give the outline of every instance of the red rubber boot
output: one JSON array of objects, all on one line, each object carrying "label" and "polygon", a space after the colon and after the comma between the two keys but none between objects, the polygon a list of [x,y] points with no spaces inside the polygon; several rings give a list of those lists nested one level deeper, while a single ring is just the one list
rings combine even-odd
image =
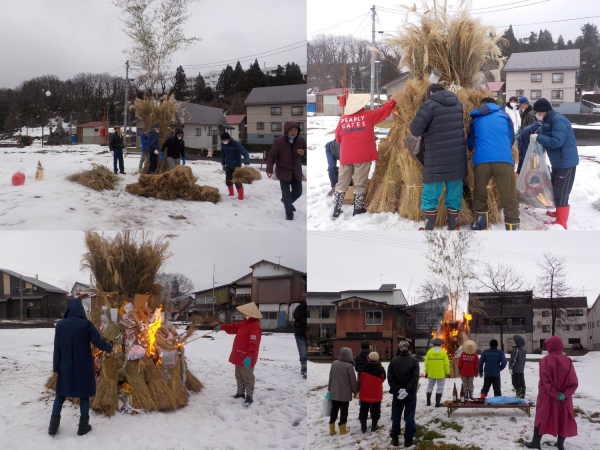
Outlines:
[{"label": "red rubber boot", "polygon": [[244,188],[242,187],[238,188],[237,187],[238,196],[238,200],[244,200]]},{"label": "red rubber boot", "polygon": [[570,208],[569,204],[568,206],[562,207],[557,207],[556,210],[556,216],[557,220],[554,222],[544,222],[544,224],[549,225],[558,224],[562,226],[566,231],[567,229],[567,223],[569,215]]},{"label": "red rubber boot", "polygon": [[228,192],[229,190],[228,196],[234,196],[234,190],[233,185],[229,185],[231,186],[228,186]]},{"label": "red rubber boot", "polygon": [[547,211],[546,214],[547,215],[551,217],[552,217],[556,218],[557,216],[557,212],[555,211]]}]

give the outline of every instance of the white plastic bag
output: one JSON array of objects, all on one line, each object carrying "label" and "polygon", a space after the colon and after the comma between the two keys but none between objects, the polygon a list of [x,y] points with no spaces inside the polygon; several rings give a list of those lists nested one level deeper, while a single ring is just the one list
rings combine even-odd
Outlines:
[{"label": "white plastic bag", "polygon": [[401,400],[402,400],[408,396],[408,391],[407,393],[406,389],[402,388],[403,389],[400,389],[398,397],[400,401]]},{"label": "white plastic bag", "polygon": [[135,345],[132,349],[129,354],[129,360],[136,360],[141,358],[146,354],[146,350],[142,347],[139,345]]},{"label": "white plastic bag", "polygon": [[164,366],[168,367],[172,367],[176,365],[177,361],[177,351],[175,350],[166,350],[161,348],[161,355]]},{"label": "white plastic bag", "polygon": [[329,417],[331,414],[332,401],[328,398],[324,398],[322,402],[322,417]]},{"label": "white plastic bag", "polygon": [[516,183],[517,193],[520,200],[533,207],[538,208],[552,209],[555,207],[550,173],[544,148],[537,142],[530,140],[526,155],[522,166],[521,171]]}]

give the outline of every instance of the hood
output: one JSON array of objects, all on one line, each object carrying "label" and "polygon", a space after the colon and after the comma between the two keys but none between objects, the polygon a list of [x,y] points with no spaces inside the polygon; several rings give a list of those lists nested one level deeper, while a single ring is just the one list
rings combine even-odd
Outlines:
[{"label": "hood", "polygon": [[452,106],[458,104],[459,100],[455,93],[445,90],[441,90],[443,91],[438,91],[433,93],[429,98],[429,99],[441,104],[445,106]]},{"label": "hood", "polygon": [[68,299],[66,308],[64,314],[64,318],[72,317],[76,317],[80,318],[87,319],[84,308],[80,299],[78,298],[71,298]]},{"label": "hood", "polygon": [[340,350],[339,361],[353,363],[353,356],[352,351],[350,348],[346,347],[342,347]]},{"label": "hood", "polygon": [[526,344],[524,339],[523,337],[518,335],[514,335],[513,338],[514,341],[517,346],[522,347],[524,348]]},{"label": "hood", "polygon": [[487,115],[500,110],[500,107],[496,104],[492,103],[488,103],[481,106],[470,113],[470,117],[474,117]]},{"label": "hood", "polygon": [[185,134],[183,133],[183,129],[179,128],[177,129],[176,130],[174,135],[175,137],[179,134],[183,134],[181,135]]},{"label": "hood", "polygon": [[294,127],[298,129],[298,133],[297,137],[300,133],[300,128],[297,122],[291,121],[287,121],[284,125],[284,135],[287,135],[289,130]]},{"label": "hood", "polygon": [[552,336],[544,342],[545,345],[550,355],[551,354],[562,354],[564,349],[563,343],[561,338],[557,336]]}]

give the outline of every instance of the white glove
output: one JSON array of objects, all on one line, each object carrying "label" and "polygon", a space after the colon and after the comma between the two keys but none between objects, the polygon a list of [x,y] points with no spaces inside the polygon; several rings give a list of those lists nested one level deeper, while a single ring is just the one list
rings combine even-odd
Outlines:
[{"label": "white glove", "polygon": [[113,157],[114,155],[114,151],[111,150],[110,152]]},{"label": "white glove", "polygon": [[530,138],[533,142],[537,142],[538,135],[534,133],[535,134],[531,134],[530,137]]},{"label": "white glove", "polygon": [[250,167],[250,165],[249,164],[245,164],[245,167]]},{"label": "white glove", "polygon": [[408,395],[407,391],[403,388],[399,391],[398,399],[399,398],[401,400],[407,397]]},{"label": "white glove", "polygon": [[155,149],[154,152],[154,154],[158,155],[159,153],[159,151]]}]

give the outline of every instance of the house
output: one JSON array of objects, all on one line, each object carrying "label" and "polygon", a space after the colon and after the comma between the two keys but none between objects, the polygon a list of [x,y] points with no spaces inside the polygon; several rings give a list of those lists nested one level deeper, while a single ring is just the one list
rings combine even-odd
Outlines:
[{"label": "house", "polygon": [[319,337],[326,338],[332,338],[336,333],[336,306],[334,302],[340,299],[340,292],[307,292],[307,336],[309,341]]},{"label": "house", "polygon": [[[339,98],[342,94],[342,88],[336,88],[318,92],[316,94],[316,115],[335,116],[342,116],[344,108],[339,103]],[[350,95],[354,92],[355,88],[348,88],[347,91]]]},{"label": "house", "polygon": [[233,139],[241,142],[245,142],[247,138],[246,133],[246,128],[247,124],[246,115],[226,115],[225,118],[228,125],[232,127],[228,132]]},{"label": "house", "polygon": [[[522,292],[500,292],[469,293],[469,303],[468,308],[473,317],[470,323],[470,338],[476,342],[479,349],[489,348],[489,343],[492,338],[498,340],[499,348],[507,352],[511,350],[514,343],[513,338],[515,334],[521,335],[526,341],[527,352],[531,353],[538,345],[534,344],[533,333],[533,291],[524,291]],[[502,330],[503,340],[499,337]]]},{"label": "house", "polygon": [[543,97],[551,102],[553,109],[564,114],[572,114],[581,113],[580,97],[581,87],[577,85],[577,78],[580,67],[580,50],[576,49],[534,52],[513,53],[510,57],[503,69],[506,77],[506,98],[526,96],[532,105],[538,99]]},{"label": "house", "polygon": [[211,288],[199,291],[193,293],[194,298],[194,302],[188,306],[187,314],[198,315],[206,314],[214,317],[218,317],[219,323],[231,323],[232,319],[242,320],[241,314],[235,310],[235,306],[239,305],[235,302],[235,295],[236,291],[234,283],[229,283]]},{"label": "house", "polygon": [[588,343],[587,337],[588,333],[587,316],[587,297],[570,297],[568,298],[558,298],[551,301],[548,299],[533,299],[534,323],[534,331],[533,336],[534,348],[546,349],[544,344],[545,340],[552,336],[552,314],[553,310],[556,317],[555,322],[555,335],[561,337],[565,349],[571,349],[573,344],[582,344],[587,347]]},{"label": "house", "polygon": [[338,359],[341,347],[348,347],[352,349],[353,355],[357,355],[361,348],[361,342],[368,339],[372,349],[378,352],[382,359],[390,359],[396,354],[396,348],[400,338],[410,339],[407,328],[407,313],[405,305],[393,305],[356,296],[351,296],[334,302],[337,308],[337,328],[336,337],[333,341],[333,358]]},{"label": "house", "polygon": [[497,98],[503,95],[505,90],[505,82],[491,82],[491,81],[487,83],[488,85],[488,89],[493,93],[495,98]]},{"label": "house", "polygon": [[307,115],[315,115],[316,111],[316,94],[307,94]]},{"label": "house", "polygon": [[403,91],[406,82],[410,79],[411,73],[409,72],[405,72],[399,76],[379,86],[380,91],[385,91],[388,99],[395,93],[399,91]]},{"label": "house", "polygon": [[92,289],[93,289],[91,285],[85,284],[86,283],[75,282],[70,292],[70,297],[77,297],[79,292],[88,292]]},{"label": "house", "polygon": [[275,138],[282,136],[285,122],[290,121],[297,122],[300,128],[300,135],[306,139],[306,84],[254,88],[244,103],[247,109],[247,138],[249,144],[271,144]]},{"label": "house", "polygon": [[216,71],[212,71],[202,74],[205,84],[206,87],[210,87],[213,91],[215,90],[218,83],[219,78],[222,72],[222,70],[214,70]]},{"label": "house", "polygon": [[21,319],[21,297],[22,299],[22,313],[23,318],[32,319],[61,319],[66,304],[68,292],[41,281],[36,278],[24,276],[11,270],[0,269],[0,319]]},{"label": "house", "polygon": [[408,319],[408,329],[412,333],[414,341],[414,349],[416,353],[425,354],[431,345],[432,333],[438,330],[445,313],[449,300],[447,296],[442,297],[415,304],[407,307],[407,312],[410,316]]},{"label": "house", "polygon": [[98,121],[77,125],[76,140],[77,144],[86,144],[107,145],[107,131],[108,127],[106,122]]},{"label": "house", "polygon": [[587,314],[588,335],[587,346],[587,350],[600,350],[600,294],[595,301],[591,308],[588,309]]},{"label": "house", "polygon": [[357,296],[375,301],[386,303],[390,305],[407,306],[407,301],[401,289],[397,289],[395,284],[382,284],[378,290],[345,290],[340,293],[342,298],[346,298],[354,296]]}]

